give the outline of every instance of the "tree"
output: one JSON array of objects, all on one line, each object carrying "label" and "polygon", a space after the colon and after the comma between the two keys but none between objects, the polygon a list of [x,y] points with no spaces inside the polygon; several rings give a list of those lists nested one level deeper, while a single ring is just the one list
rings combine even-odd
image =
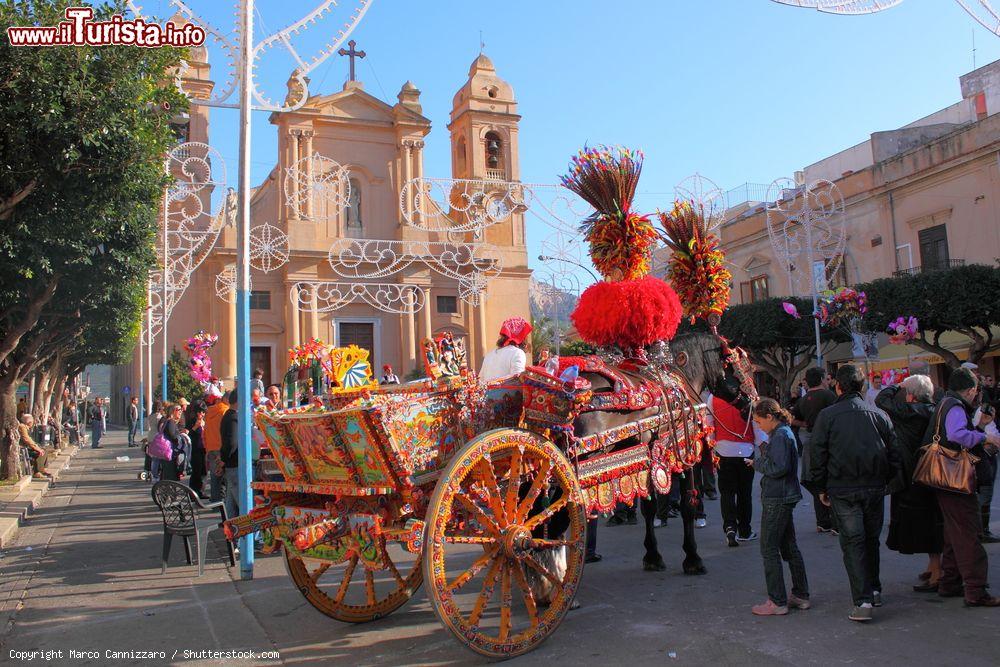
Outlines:
[{"label": "tree", "polygon": [[885,331],[889,323],[901,316],[916,316],[920,325],[920,334],[911,344],[941,357],[949,368],[957,368],[962,360],[953,352],[941,344],[941,337],[949,331],[967,337],[968,360],[976,364],[989,352],[1000,349],[1000,339],[996,338],[993,328],[1000,326],[1000,307],[997,300],[1000,293],[1000,267],[974,264],[943,270],[923,272],[913,276],[879,279],[858,287],[867,293],[868,310],[862,326],[868,331]]},{"label": "tree", "polygon": [[[14,390],[32,372],[49,369],[60,353],[68,361],[90,327],[115,312],[107,303],[118,286],[138,287],[155,261],[153,250],[159,204],[166,181],[162,158],[174,141],[165,105],[184,110],[186,102],[176,88],[163,84],[183,53],[177,50],[122,47],[12,48],[4,32],[0,42],[0,460],[0,475],[10,476],[15,469],[17,437]],[[5,25],[57,25],[70,2],[64,0],[5,2],[0,9],[0,20]],[[88,355],[101,355],[100,347],[117,348],[134,345],[134,335],[130,338],[89,338]],[[95,20],[107,19],[123,5],[95,7]],[[134,309],[125,325],[134,328],[139,311]]]},{"label": "tree", "polygon": [[[537,357],[543,348],[547,348],[551,350],[555,336],[554,323],[549,317],[543,316],[538,317],[532,316],[531,321],[532,330],[530,334],[530,350],[533,355]],[[529,365],[531,361],[529,358]]]},{"label": "tree", "polygon": [[[787,399],[791,395],[792,384],[797,376],[815,361],[816,349],[811,299],[797,297],[779,298],[775,297],[746,304],[731,306],[724,312],[718,331],[733,343],[745,349],[755,366],[773,378],[777,384],[782,397]],[[851,340],[845,331],[837,329],[831,330],[823,328],[821,332],[822,351],[824,356],[839,343]],[[781,305],[784,300],[795,305],[801,317],[797,319],[786,313]]]},{"label": "tree", "polygon": [[583,356],[595,354],[596,350],[592,345],[581,340],[572,340],[564,343],[559,351],[560,356]]},{"label": "tree", "polygon": [[[167,395],[169,400],[175,402],[184,397],[190,402],[200,399],[204,395],[204,390],[200,383],[190,375],[190,364],[177,349],[173,348],[168,358],[167,371]],[[162,383],[162,371],[159,375],[159,382]]]}]

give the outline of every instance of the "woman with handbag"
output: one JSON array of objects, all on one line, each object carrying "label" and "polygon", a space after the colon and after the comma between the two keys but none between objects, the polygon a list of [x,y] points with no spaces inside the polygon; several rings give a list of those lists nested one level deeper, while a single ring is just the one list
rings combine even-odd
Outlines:
[{"label": "woman with handbag", "polygon": [[988,559],[980,540],[981,526],[980,508],[976,494],[975,469],[976,458],[968,451],[983,445],[995,447],[1000,446],[1000,438],[975,429],[972,420],[975,409],[973,404],[978,388],[978,379],[969,369],[961,368],[953,370],[948,383],[948,390],[936,409],[928,434],[931,442],[925,449],[914,473],[914,481],[934,488],[944,521],[944,540],[938,594],[943,597],[958,597],[964,595],[966,607],[999,607],[1000,599],[987,593]]},{"label": "woman with handbag", "polygon": [[898,385],[891,385],[881,390],[875,400],[876,406],[888,415],[895,429],[903,473],[890,483],[889,490],[891,495],[889,528],[886,543],[887,548],[902,554],[927,554],[929,559],[926,570],[920,576],[922,583],[913,586],[915,592],[935,593],[941,572],[941,554],[943,547],[943,523],[934,490],[911,481],[924,444],[927,431],[935,412],[933,397],[934,387],[929,377],[923,373],[909,376]]}]

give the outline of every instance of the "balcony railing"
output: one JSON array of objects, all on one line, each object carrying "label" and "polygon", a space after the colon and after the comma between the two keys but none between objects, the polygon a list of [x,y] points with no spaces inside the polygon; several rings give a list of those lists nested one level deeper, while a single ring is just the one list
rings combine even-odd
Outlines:
[{"label": "balcony railing", "polygon": [[964,266],[966,261],[963,259],[949,259],[949,260],[926,265],[918,266],[907,269],[900,270],[893,272],[893,277],[911,276],[926,272],[949,269]]},{"label": "balcony railing", "polygon": [[486,180],[497,181],[502,181],[506,180],[506,175],[505,170],[499,169],[486,169]]}]

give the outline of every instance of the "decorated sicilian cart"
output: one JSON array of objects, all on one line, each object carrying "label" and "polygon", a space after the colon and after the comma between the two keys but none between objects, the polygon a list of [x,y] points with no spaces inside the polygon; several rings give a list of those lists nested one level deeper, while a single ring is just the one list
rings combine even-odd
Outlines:
[{"label": "decorated sicilian cart", "polygon": [[[560,624],[573,601],[583,570],[586,519],[591,514],[669,490],[672,478],[703,459],[712,443],[700,394],[706,388],[738,400],[752,395],[743,357],[714,333],[689,341],[672,355],[665,342],[674,335],[682,310],[675,293],[664,283],[619,271],[618,283],[599,283],[585,293],[574,319],[602,348],[602,355],[563,359],[482,386],[466,365],[464,348],[448,336],[423,343],[426,380],[388,387],[366,386],[338,393],[325,410],[260,412],[255,418],[273,453],[282,481],[257,482],[258,504],[251,512],[226,523],[230,539],[263,530],[268,548],[281,550],[291,579],[314,608],[339,621],[372,621],[398,609],[426,582],[428,599],[442,622],[467,648],[491,657],[509,657],[531,650]],[[633,306],[633,319],[611,325],[587,309],[608,307],[608,297]],[[636,323],[637,316],[651,318],[651,323]]]}]

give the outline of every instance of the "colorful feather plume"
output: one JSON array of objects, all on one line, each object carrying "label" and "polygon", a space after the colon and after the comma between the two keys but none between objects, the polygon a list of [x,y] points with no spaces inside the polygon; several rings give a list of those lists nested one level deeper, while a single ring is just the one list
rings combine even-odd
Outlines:
[{"label": "colorful feather plume", "polygon": [[671,339],[675,334],[682,315],[681,305],[675,292],[665,281],[652,276],[647,276],[641,279],[611,282],[604,281],[598,282],[586,289],[581,296],[571,319],[582,339],[591,344],[601,346],[617,346],[625,350],[638,350],[658,341]]},{"label": "colorful feather plume", "polygon": [[672,211],[658,213],[663,232],[663,240],[672,252],[668,266],[667,277],[680,298],[685,314],[692,322],[699,317],[706,318],[712,314],[721,315],[729,303],[732,276],[725,266],[725,255],[720,246],[720,239],[708,230],[703,206],[689,201],[675,201]]},{"label": "colorful feather plume", "polygon": [[652,251],[656,240],[656,232],[647,216],[635,213],[631,209],[643,163],[642,151],[618,147],[597,146],[592,148],[584,147],[571,161],[568,174],[560,178],[565,187],[578,195],[594,208],[595,212],[583,221],[581,229],[590,245],[590,252],[594,267],[608,280],[634,280],[645,276],[650,272]]}]

